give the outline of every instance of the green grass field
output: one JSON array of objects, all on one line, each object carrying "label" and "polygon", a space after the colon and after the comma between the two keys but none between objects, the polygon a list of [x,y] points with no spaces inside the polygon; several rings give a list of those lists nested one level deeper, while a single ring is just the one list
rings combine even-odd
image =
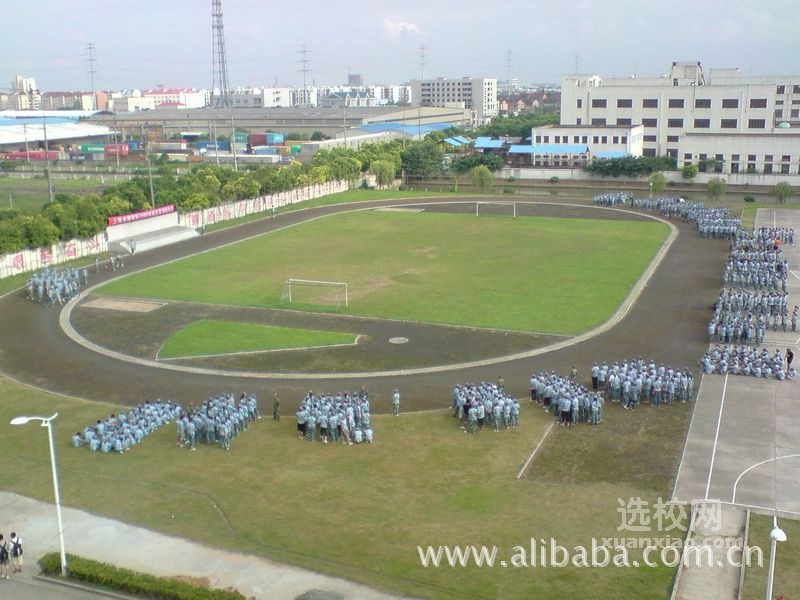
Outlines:
[{"label": "green grass field", "polygon": [[[5,208],[12,207],[28,214],[38,214],[43,206],[49,201],[46,177],[23,179],[6,176],[0,176],[0,207]],[[102,183],[99,177],[88,179],[53,179],[53,187],[56,192],[72,193],[83,195],[91,193],[101,193],[106,186],[114,183],[112,175],[107,175]],[[81,173],[79,177],[87,177]]]},{"label": "green grass field", "polygon": [[[301,443],[294,435],[294,419],[258,421],[234,441],[230,452],[202,445],[193,453],[176,447],[174,426],[166,426],[124,455],[104,455],[70,447],[70,434],[120,408],[46,395],[0,379],[0,423],[20,414],[58,414],[56,437],[62,496],[64,504],[219,547],[264,556],[349,578],[398,593],[427,598],[552,598],[657,599],[667,595],[675,571],[669,568],[487,567],[421,567],[417,546],[448,544],[497,546],[497,561],[512,557],[515,546],[529,547],[531,538],[551,540],[567,548],[591,544],[591,538],[619,536],[618,498],[641,497],[651,503],[666,491],[630,481],[581,481],[553,484],[554,474],[516,480],[514,475],[551,420],[539,407],[523,405],[519,430],[465,436],[447,411],[372,417],[377,443],[366,447]],[[6,427],[0,462],[1,488],[52,502],[52,485],[45,433],[35,426]],[[559,431],[565,438],[615,436],[618,431],[585,427]],[[606,419],[624,419],[630,415],[613,406]]]},{"label": "green grass field", "polygon": [[[787,540],[777,544],[776,563],[773,591],[773,597],[784,596],[787,600],[800,597],[800,549],[800,521],[788,519],[778,518],[778,525],[787,534]],[[773,526],[773,518],[769,516],[751,514],[748,546],[760,548],[763,552],[763,562],[761,566],[753,564],[745,570],[745,577],[742,596],[743,600],[762,600],[765,596],[771,540],[769,534]]]},{"label": "green grass field", "polygon": [[286,278],[348,282],[350,307],[341,311],[346,314],[470,326],[572,335],[598,325],[618,307],[668,234],[667,226],[653,222],[539,218],[476,217],[466,215],[363,211],[326,217],[121,279],[102,287],[98,293],[225,304],[270,307],[289,307],[280,300]]},{"label": "green grass field", "polygon": [[158,353],[159,358],[173,358],[262,351],[335,345],[340,344],[353,344],[356,340],[356,334],[300,329],[272,326],[262,326],[246,323],[210,320],[203,320],[189,324],[167,340]]}]

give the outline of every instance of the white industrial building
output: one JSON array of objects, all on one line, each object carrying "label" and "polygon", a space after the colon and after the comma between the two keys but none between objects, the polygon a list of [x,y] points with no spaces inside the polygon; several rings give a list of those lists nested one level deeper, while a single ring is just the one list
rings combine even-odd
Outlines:
[{"label": "white industrial building", "polygon": [[613,125],[555,125],[536,128],[532,134],[533,146],[562,145],[575,145],[588,146],[590,155],[594,157],[616,157],[626,155],[641,156],[643,151],[644,128],[640,125],[617,126]]},{"label": "white industrial building", "polygon": [[499,114],[499,108],[497,94],[497,79],[490,79],[465,77],[460,79],[438,78],[434,79],[412,80],[409,85],[411,92],[411,101],[413,105],[439,107],[456,107],[460,106],[471,110],[473,114],[473,125],[480,125],[486,123]]},{"label": "white industrial building", "polygon": [[676,63],[667,74],[652,78],[604,78],[598,75],[566,75],[562,77],[561,126],[610,126],[625,127],[641,125],[643,129],[642,155],[667,155],[676,159],[679,167],[688,164],[705,164],[709,160],[716,160],[722,173],[764,173],[797,174],[800,170],[800,76],[742,76],[738,69],[712,69],[705,74],[700,63]]}]

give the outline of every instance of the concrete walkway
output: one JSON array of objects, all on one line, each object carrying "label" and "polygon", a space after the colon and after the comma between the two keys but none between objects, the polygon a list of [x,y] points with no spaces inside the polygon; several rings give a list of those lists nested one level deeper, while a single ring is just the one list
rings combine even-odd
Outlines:
[{"label": "concrete walkway", "polygon": [[[182,576],[203,581],[213,588],[234,588],[250,599],[293,599],[313,589],[328,593],[319,597],[367,600],[389,600],[397,597],[349,581],[251,556],[207,547],[184,539],[172,537],[74,509],[62,507],[67,553],[159,576]],[[22,573],[13,573],[11,581],[0,581],[0,597],[7,597],[3,588],[14,590],[15,599],[87,598],[87,591],[76,591],[44,582],[34,576],[40,572],[36,562],[44,553],[59,550],[55,510],[53,505],[6,492],[0,492],[0,530],[7,536],[10,531],[16,531],[22,540],[25,550],[25,566]],[[118,597],[113,594],[100,597]]]}]

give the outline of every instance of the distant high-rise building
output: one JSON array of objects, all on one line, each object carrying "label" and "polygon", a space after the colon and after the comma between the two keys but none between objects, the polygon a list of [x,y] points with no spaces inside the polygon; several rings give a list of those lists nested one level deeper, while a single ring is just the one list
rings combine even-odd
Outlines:
[{"label": "distant high-rise building", "polygon": [[350,73],[348,74],[347,85],[350,86],[355,86],[359,87],[364,85],[363,78],[361,74]]},{"label": "distant high-rise building", "polygon": [[484,124],[498,115],[499,107],[497,97],[497,79],[475,78],[466,77],[458,79],[438,78],[434,79],[414,80],[410,81],[411,95],[411,101],[413,105],[440,107],[451,107],[460,105],[473,111],[473,120],[476,125]]}]

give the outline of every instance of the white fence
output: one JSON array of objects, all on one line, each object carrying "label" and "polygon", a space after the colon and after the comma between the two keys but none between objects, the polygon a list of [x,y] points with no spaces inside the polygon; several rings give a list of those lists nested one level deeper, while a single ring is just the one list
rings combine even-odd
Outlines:
[{"label": "white fence", "polygon": [[[262,212],[349,190],[349,183],[345,181],[333,181],[270,195],[227,203],[222,205],[178,215],[178,225],[193,228],[201,228],[205,226]],[[21,251],[0,256],[0,279],[62,263],[87,256],[99,254],[108,251],[107,233],[101,233],[88,240],[73,240],[56,244],[48,248]]]},{"label": "white fence", "polygon": [[55,265],[86,256],[95,255],[107,251],[107,242],[104,234],[100,233],[89,239],[76,239],[56,244],[46,248],[28,249],[13,253],[0,256],[0,279],[30,271],[38,270],[50,265]]}]

